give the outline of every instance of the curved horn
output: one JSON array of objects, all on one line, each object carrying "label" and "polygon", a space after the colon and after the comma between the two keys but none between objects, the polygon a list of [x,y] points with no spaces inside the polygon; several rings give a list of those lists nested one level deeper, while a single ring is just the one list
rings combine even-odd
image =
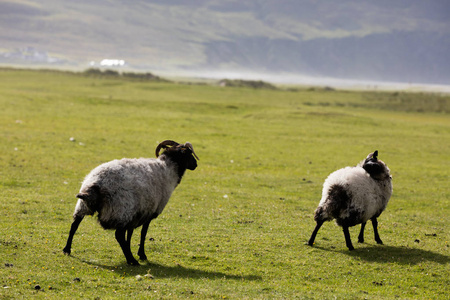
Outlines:
[{"label": "curved horn", "polygon": [[180,145],[176,142],[172,140],[166,140],[162,142],[157,146],[157,147],[155,151],[156,157],[159,157],[159,153],[161,149],[161,148],[165,149],[169,147],[170,146],[176,146]]},{"label": "curved horn", "polygon": [[183,145],[186,147],[191,150],[192,153],[197,160],[199,160],[198,156],[195,154],[192,144],[188,142],[187,142]]}]

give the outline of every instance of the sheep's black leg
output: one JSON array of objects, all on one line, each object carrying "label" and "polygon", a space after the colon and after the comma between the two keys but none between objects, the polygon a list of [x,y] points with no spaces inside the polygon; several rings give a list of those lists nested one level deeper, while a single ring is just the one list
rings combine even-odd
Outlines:
[{"label": "sheep's black leg", "polygon": [[140,242],[138,253],[138,257],[139,256],[141,260],[147,260],[147,257],[145,253],[145,241],[148,229],[150,223],[150,219],[149,221],[143,224],[142,227],[141,233]]},{"label": "sheep's black leg", "polygon": [[71,247],[73,239],[73,237],[78,228],[79,224],[80,224],[84,217],[75,217],[75,218],[71,226],[70,233],[69,231],[69,236],[67,240],[66,246],[64,247],[63,252],[68,255],[70,255],[71,251]]},{"label": "sheep's black leg", "polygon": [[372,223],[374,232],[375,240],[377,243],[378,244],[383,244],[383,243],[379,236],[378,230],[377,226],[378,228],[378,222],[376,217],[374,217],[371,219]]},{"label": "sheep's black leg", "polygon": [[126,240],[128,247],[130,247],[131,250],[131,238],[134,230],[132,227],[131,229],[127,229],[127,236]]},{"label": "sheep's black leg", "polygon": [[346,244],[349,250],[354,250],[354,248],[352,244],[349,232],[348,226],[343,226],[343,230],[346,242]]},{"label": "sheep's black leg", "polygon": [[360,243],[364,243],[364,231],[366,224],[366,222],[363,222],[361,225],[360,234],[359,232],[358,241]]},{"label": "sheep's black leg", "polygon": [[316,238],[317,233],[322,225],[323,225],[324,221],[316,221],[316,223],[317,223],[315,228],[308,242],[309,245],[312,246],[313,246],[315,238]]},{"label": "sheep's black leg", "polygon": [[[120,228],[116,230],[115,235],[116,239],[121,247],[124,254],[126,258],[128,264],[133,265],[139,265],[138,261],[134,258],[131,252],[130,245],[130,244],[125,238],[125,234],[127,230],[124,228]],[[131,234],[128,234],[130,239],[131,238]]]}]

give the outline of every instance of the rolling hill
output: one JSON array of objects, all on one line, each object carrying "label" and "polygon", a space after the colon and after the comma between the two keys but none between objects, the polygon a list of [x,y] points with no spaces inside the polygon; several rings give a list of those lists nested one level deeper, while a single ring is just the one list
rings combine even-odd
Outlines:
[{"label": "rolling hill", "polygon": [[130,68],[146,70],[222,71],[234,70],[271,73],[287,73],[355,79],[446,84],[450,84],[450,4],[446,1],[363,1],[345,0],[337,2],[306,0],[282,0],[236,1],[232,0],[156,1],[135,0],[131,1],[111,0],[88,1],[82,0],[74,2],[51,0],[0,0],[0,64],[44,64],[87,68],[90,62],[98,62],[105,58],[124,59]]}]

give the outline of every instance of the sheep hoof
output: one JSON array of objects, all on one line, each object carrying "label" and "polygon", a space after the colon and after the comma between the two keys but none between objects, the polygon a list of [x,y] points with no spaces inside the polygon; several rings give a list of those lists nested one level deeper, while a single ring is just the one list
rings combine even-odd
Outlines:
[{"label": "sheep hoof", "polygon": [[147,257],[143,248],[142,246],[142,248],[140,247],[138,252],[137,255],[138,255],[140,260],[146,261],[147,259]]},{"label": "sheep hoof", "polygon": [[141,255],[140,254],[139,259],[143,261],[147,261],[147,256],[144,254],[145,255]]},{"label": "sheep hoof", "polygon": [[131,265],[136,266],[140,266],[139,262],[135,259],[127,261],[128,264]]},{"label": "sheep hoof", "polygon": [[352,251],[356,249],[352,246],[348,246],[349,251]]},{"label": "sheep hoof", "polygon": [[64,248],[63,251],[64,254],[69,256],[71,253],[71,249],[68,249]]},{"label": "sheep hoof", "polygon": [[376,240],[377,244],[383,245],[381,244],[383,244],[382,240]]}]

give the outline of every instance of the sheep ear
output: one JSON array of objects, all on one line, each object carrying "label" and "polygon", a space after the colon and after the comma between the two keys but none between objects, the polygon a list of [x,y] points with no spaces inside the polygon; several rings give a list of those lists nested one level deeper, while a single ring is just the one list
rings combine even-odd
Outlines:
[{"label": "sheep ear", "polygon": [[376,160],[377,160],[378,152],[378,150],[375,150],[373,154],[373,158]]},{"label": "sheep ear", "polygon": [[373,160],[377,160],[378,152],[378,150],[376,150],[372,153],[368,154],[365,160],[366,161],[368,161],[372,159]]}]

